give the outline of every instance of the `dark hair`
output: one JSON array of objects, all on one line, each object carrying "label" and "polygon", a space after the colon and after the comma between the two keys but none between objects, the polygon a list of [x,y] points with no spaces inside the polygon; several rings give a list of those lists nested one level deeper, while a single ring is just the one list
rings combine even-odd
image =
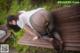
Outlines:
[{"label": "dark hair", "polygon": [[17,21],[17,16],[13,15],[11,15],[7,17],[7,21],[12,21],[13,20]]},{"label": "dark hair", "polygon": [[9,29],[12,29],[16,32],[20,30],[21,28],[17,25],[13,25],[9,24],[10,21],[15,20],[17,22],[18,19],[17,16],[13,15],[11,15],[7,17],[7,25]]}]

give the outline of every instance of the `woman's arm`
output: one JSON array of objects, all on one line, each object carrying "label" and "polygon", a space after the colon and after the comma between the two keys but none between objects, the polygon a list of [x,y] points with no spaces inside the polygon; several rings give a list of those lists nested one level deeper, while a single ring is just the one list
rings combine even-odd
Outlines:
[{"label": "woman's arm", "polygon": [[34,40],[38,39],[40,35],[40,33],[39,35],[36,31],[35,33],[35,30],[32,30],[28,27],[26,27],[22,28],[26,31],[24,32],[27,32],[34,36],[33,39]]}]

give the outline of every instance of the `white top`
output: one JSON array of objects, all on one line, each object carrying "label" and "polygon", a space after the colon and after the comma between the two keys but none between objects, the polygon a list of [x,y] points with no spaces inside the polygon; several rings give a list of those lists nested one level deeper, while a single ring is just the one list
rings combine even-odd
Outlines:
[{"label": "white top", "polygon": [[21,28],[23,29],[26,23],[28,25],[33,29],[33,28],[30,22],[30,17],[34,14],[40,10],[45,9],[43,8],[37,8],[39,9],[35,9],[30,11],[19,11],[20,15],[19,16],[19,20],[17,21],[17,25]]}]

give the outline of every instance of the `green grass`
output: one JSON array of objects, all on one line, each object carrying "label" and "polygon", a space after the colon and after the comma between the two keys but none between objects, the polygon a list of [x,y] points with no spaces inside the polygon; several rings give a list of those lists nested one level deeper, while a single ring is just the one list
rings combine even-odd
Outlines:
[{"label": "green grass", "polygon": [[[23,30],[20,31],[15,33],[14,31],[15,35],[12,35],[8,42],[7,42],[10,46],[11,47],[15,47],[18,52],[21,53],[29,52],[32,53],[37,53],[41,52],[46,53],[53,53],[53,49],[40,48],[27,46],[21,45],[20,45],[16,42],[22,37],[24,32],[23,31]],[[12,15],[17,15],[15,14],[19,12],[18,11],[22,10],[26,10],[27,11],[35,8],[42,7],[46,8],[47,10],[51,10],[49,9],[53,8],[52,3],[51,4],[47,3],[43,4],[36,5],[38,4],[32,5],[33,4],[29,1],[31,0],[26,0],[22,1],[19,5],[16,0],[14,0],[11,5],[10,9],[7,14],[8,15],[4,17],[7,17],[9,15],[14,14]],[[3,19],[7,20],[5,18]],[[49,6],[50,6],[50,7],[49,8]]]},{"label": "green grass", "polygon": [[[6,20],[7,16],[12,14],[15,15],[19,12],[18,11],[22,10],[26,10],[26,11],[40,7],[43,7],[47,9],[45,10],[51,11],[59,7],[63,6],[65,5],[57,5],[55,0],[55,2],[52,1],[54,0],[50,0],[47,2],[45,2],[41,3],[43,2],[39,3],[35,2],[35,4],[32,3],[31,0],[22,0],[22,1],[19,5],[17,1],[18,0],[13,0],[11,4],[11,6],[9,10],[8,11],[6,10],[1,9],[3,10],[0,12],[0,25],[6,23]],[[22,30],[18,32],[14,32],[15,35],[12,35],[8,41],[7,42],[10,46],[11,47],[15,47],[18,52],[21,53],[26,53],[24,52],[31,53],[52,53],[55,51],[53,49],[41,48],[33,47],[21,45],[20,45],[16,42],[22,37],[24,32],[22,31],[24,30]]]},{"label": "green grass", "polygon": [[0,14],[0,25],[6,23],[6,19],[7,15],[5,14],[8,12],[4,11],[5,12],[1,11]]}]

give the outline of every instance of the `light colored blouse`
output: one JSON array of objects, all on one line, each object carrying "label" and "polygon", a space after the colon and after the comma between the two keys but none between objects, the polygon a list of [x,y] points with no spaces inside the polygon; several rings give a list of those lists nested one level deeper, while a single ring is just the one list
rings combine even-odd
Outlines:
[{"label": "light colored blouse", "polygon": [[20,15],[19,16],[19,20],[17,21],[17,25],[21,28],[23,29],[26,23],[28,25],[33,29],[33,28],[30,22],[30,17],[34,14],[40,10],[45,9],[43,8],[39,8],[29,11],[19,11]]}]

